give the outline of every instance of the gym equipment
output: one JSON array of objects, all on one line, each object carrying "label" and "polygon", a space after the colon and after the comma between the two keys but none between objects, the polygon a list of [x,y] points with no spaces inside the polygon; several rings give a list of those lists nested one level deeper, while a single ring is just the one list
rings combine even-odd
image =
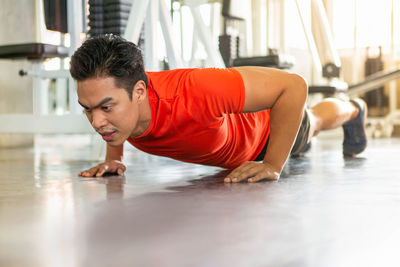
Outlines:
[{"label": "gym equipment", "polygon": [[28,43],[26,44],[16,44],[0,46],[0,58],[9,59],[26,58],[30,60],[37,60],[57,57],[64,58],[68,56],[68,49],[67,47],[49,44],[39,43]]},{"label": "gym equipment", "polygon": [[123,34],[128,22],[129,14],[132,4],[132,0],[89,0],[89,13],[88,18],[89,22],[88,24],[90,28],[88,32],[89,36],[96,36],[101,34],[110,33],[119,35]]},{"label": "gym equipment", "polygon": [[[384,93],[384,87],[380,86],[373,90],[365,93],[363,97],[365,100],[369,108],[369,115],[384,116],[388,109],[388,97]],[[365,62],[365,78],[384,69],[384,66],[382,58],[382,48],[380,45],[379,50],[379,54],[375,57],[370,55],[370,47],[367,47],[366,54],[367,54],[367,58]]]},{"label": "gym equipment", "polygon": [[228,29],[233,21],[240,23],[245,21],[243,11],[241,7],[242,1],[232,0],[224,0],[223,3],[221,12],[223,17],[223,34],[219,36],[219,50],[226,66],[228,67],[247,66],[255,66],[272,67],[282,69],[290,69],[294,64],[294,58],[288,55],[279,54],[277,49],[268,48],[268,54],[264,56],[246,57],[241,56],[243,48],[243,43],[239,36],[235,36],[234,34],[228,34]]},{"label": "gym equipment", "polygon": [[[93,131],[78,104],[76,95],[75,84],[70,76],[69,71],[63,68],[63,59],[71,55],[80,44],[80,34],[82,30],[83,23],[81,19],[83,1],[75,1],[57,0],[53,1],[47,0],[44,1],[36,1],[37,17],[44,16],[43,21],[46,21],[46,26],[53,30],[58,30],[62,33],[66,32],[66,26],[68,21],[68,31],[70,35],[70,46],[46,44],[40,42],[36,43],[14,44],[0,46],[0,59],[5,59],[14,60],[25,59],[30,60],[33,64],[33,70],[22,70],[19,72],[21,76],[27,75],[33,77],[33,114],[0,114],[0,133],[92,133]],[[49,97],[48,86],[44,84],[43,79],[55,79],[58,87],[56,93],[61,92],[59,97],[66,110],[68,98],[69,113],[61,115],[50,114],[48,105]],[[51,71],[43,69],[43,61],[53,57],[61,58],[60,69]],[[60,13],[55,12],[57,9]],[[64,79],[62,82],[60,78]]]}]

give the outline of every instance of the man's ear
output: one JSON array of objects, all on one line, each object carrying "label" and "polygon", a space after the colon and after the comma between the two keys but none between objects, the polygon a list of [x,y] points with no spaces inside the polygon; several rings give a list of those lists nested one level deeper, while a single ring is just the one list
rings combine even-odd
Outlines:
[{"label": "man's ear", "polygon": [[147,94],[147,88],[145,82],[142,80],[140,80],[134,85],[132,93],[132,98],[136,98],[139,102],[141,102],[146,98]]}]

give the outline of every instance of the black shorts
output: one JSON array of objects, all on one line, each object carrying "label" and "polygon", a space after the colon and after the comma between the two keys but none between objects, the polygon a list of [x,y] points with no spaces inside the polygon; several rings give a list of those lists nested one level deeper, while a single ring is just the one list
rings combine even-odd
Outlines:
[{"label": "black shorts", "polygon": [[[310,128],[310,121],[308,113],[309,112],[306,108],[303,113],[303,117],[302,120],[295,142],[291,151],[291,156],[297,156],[301,155],[301,153],[307,150],[307,148],[308,142],[307,144]],[[267,141],[262,150],[256,158],[255,161],[261,161],[263,160],[268,146],[269,141],[268,137]]]}]

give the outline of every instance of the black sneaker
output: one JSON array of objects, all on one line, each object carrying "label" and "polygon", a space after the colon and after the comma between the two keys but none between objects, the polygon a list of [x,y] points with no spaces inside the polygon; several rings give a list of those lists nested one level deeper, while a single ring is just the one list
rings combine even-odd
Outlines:
[{"label": "black sneaker", "polygon": [[367,113],[367,106],[365,102],[360,98],[349,100],[356,105],[359,111],[359,113],[356,118],[353,119],[344,124],[343,125],[344,136],[343,147],[343,154],[346,156],[350,156],[352,157],[364,151],[367,145],[367,140],[365,128]]}]

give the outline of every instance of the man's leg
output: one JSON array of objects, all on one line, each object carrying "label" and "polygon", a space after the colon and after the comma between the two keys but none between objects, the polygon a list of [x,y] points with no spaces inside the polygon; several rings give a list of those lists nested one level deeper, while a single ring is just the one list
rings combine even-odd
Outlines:
[{"label": "man's leg", "polygon": [[349,101],[345,101],[329,98],[322,101],[310,109],[310,130],[308,140],[310,142],[312,137],[317,135],[322,130],[332,129],[343,126],[344,134],[343,153],[346,155],[354,155],[362,152],[366,148],[365,122],[367,111],[367,107],[364,101],[360,99],[357,99]]}]

